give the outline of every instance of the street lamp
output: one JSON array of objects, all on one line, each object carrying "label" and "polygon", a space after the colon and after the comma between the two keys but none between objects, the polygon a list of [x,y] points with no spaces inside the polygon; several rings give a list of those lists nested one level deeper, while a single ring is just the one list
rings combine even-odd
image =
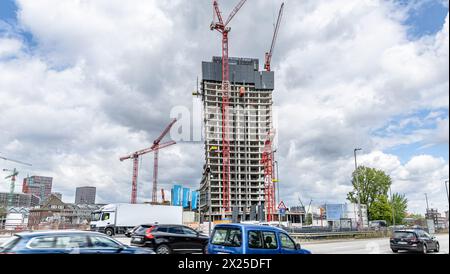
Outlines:
[{"label": "street lamp", "polygon": [[448,189],[448,185],[449,181],[447,181],[449,180],[445,181],[446,193],[447,193],[448,203],[450,203],[449,194]]},{"label": "street lamp", "polygon": [[[277,183],[276,185],[277,189],[277,194],[278,198],[277,200],[279,204],[281,201],[280,197],[279,176],[278,165],[278,161],[273,162],[275,163],[276,167],[276,179],[273,181]],[[280,212],[278,209],[278,215],[279,223],[281,226],[281,221],[280,217],[281,218]]]},{"label": "street lamp", "polygon": [[354,151],[355,169],[355,174],[357,190],[357,194],[358,210],[358,229],[360,229],[363,224],[362,221],[362,214],[360,196],[360,190],[358,174],[358,168],[356,156],[356,152],[363,150],[360,148],[355,148]]},{"label": "street lamp", "polygon": [[[446,191],[448,200],[448,204],[450,204],[449,194],[448,189],[448,182],[450,181],[446,180],[445,183]],[[447,228],[449,231],[449,236],[450,234],[450,229],[448,225]],[[449,205],[449,209],[450,211],[450,207]],[[448,222],[449,222],[448,218],[447,221]]]},{"label": "street lamp", "polygon": [[210,174],[210,170],[209,166],[206,170],[206,177],[208,185],[208,209],[209,219],[209,223],[208,227],[209,235],[211,235],[211,230],[212,214],[212,210],[211,193],[212,193],[211,188],[211,180],[210,176],[213,176],[211,175]]},{"label": "street lamp", "polygon": [[395,213],[394,200],[392,194],[391,185],[389,188],[391,198],[391,202],[393,217],[394,218],[392,218],[394,229],[396,224],[395,221]]}]

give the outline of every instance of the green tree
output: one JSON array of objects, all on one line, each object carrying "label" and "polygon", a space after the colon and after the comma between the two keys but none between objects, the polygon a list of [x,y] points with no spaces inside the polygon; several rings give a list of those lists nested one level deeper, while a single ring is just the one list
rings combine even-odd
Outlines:
[{"label": "green tree", "polygon": [[397,225],[399,224],[403,224],[404,220],[404,219],[407,215],[408,200],[407,199],[404,194],[394,193],[390,202],[391,209],[392,209],[395,220],[395,224]]},{"label": "green tree", "polygon": [[307,215],[306,213],[305,225],[311,225],[312,223],[312,213],[308,213]]},{"label": "green tree", "polygon": [[[353,172],[352,177],[352,183],[354,190],[348,193],[347,198],[350,202],[354,203],[358,203],[357,194],[359,189],[360,200],[361,204],[367,205],[368,210],[368,214],[369,220],[374,220],[380,218],[375,218],[374,214],[379,217],[380,212],[372,212],[376,209],[371,208],[374,202],[378,202],[377,207],[378,211],[381,204],[384,209],[390,211],[390,207],[385,209],[383,201],[379,201],[379,199],[383,199],[387,201],[387,194],[389,189],[392,182],[391,178],[383,171],[368,167],[360,166],[357,170]],[[388,215],[388,213],[384,213],[381,215]],[[358,181],[357,183],[356,176],[358,176]]]},{"label": "green tree", "polygon": [[372,219],[370,220],[384,220],[389,224],[391,223],[392,217],[392,209],[390,204],[387,198],[387,195],[381,195],[377,197],[376,198],[369,208],[369,211]]}]

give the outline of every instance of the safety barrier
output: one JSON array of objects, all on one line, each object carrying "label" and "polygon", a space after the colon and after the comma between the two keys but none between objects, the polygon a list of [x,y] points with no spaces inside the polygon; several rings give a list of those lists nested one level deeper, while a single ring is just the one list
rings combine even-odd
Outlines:
[{"label": "safety barrier", "polygon": [[292,233],[290,234],[293,239],[297,241],[302,241],[326,239],[330,239],[353,238],[369,238],[388,237],[388,231],[351,231],[349,232],[331,232],[309,233]]}]

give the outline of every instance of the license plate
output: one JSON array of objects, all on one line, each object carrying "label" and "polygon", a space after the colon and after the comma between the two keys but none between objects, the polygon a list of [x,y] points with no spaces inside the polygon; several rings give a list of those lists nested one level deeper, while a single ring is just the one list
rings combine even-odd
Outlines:
[{"label": "license plate", "polygon": [[140,238],[134,237],[132,238],[132,242],[141,242],[142,240],[142,238],[138,237]]},{"label": "license plate", "polygon": [[402,241],[398,242],[398,244],[404,245],[409,243]]}]

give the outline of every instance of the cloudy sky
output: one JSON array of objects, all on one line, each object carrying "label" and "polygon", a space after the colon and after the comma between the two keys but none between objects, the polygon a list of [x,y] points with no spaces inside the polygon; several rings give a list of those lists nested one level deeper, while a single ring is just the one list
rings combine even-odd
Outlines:
[{"label": "cloudy sky", "polygon": [[[129,152],[149,146],[170,120],[170,112],[175,107],[191,108],[196,101],[192,96],[197,76],[201,76],[201,61],[220,54],[220,36],[208,29],[212,19],[211,0],[182,1],[134,0],[125,2],[117,0],[0,0],[0,155],[32,163],[32,168],[0,160],[0,168],[18,168],[20,173],[16,191],[20,191],[23,176],[35,174],[54,177],[54,190],[63,193],[63,200],[73,203],[75,187],[89,185],[97,186],[98,202],[129,202],[131,186],[131,161],[119,162],[118,158]],[[351,190],[350,176],[353,169],[353,148],[362,147],[359,164],[382,169],[393,178],[393,191],[406,193],[411,211],[423,213],[425,208],[424,193],[428,193],[431,207],[448,210],[444,184],[449,175],[449,33],[448,0],[397,1],[359,0],[286,0],[286,8],[273,63],[276,76],[274,103],[279,111],[278,128],[279,138],[277,155],[280,167],[281,195],[288,205],[297,205],[299,195],[304,203],[312,199],[315,203],[345,202],[346,193]],[[273,27],[281,0],[249,0],[231,23],[230,56],[262,58],[270,45]],[[204,155],[202,142],[182,142],[160,152],[160,185],[167,190],[175,183],[197,188],[201,175]],[[153,157],[148,154],[141,161],[138,200],[150,200]],[[237,1],[220,1],[223,10],[227,15]],[[7,191],[10,183],[0,178],[0,191]]]}]

